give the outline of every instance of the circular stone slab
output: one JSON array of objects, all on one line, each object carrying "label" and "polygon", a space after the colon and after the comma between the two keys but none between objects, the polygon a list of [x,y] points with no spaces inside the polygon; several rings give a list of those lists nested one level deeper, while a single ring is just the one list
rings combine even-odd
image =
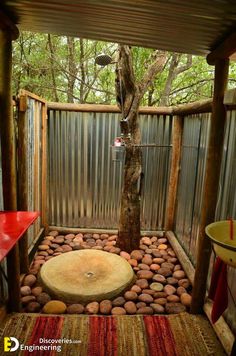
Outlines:
[{"label": "circular stone slab", "polygon": [[104,299],[110,299],[120,294],[125,289],[131,285],[135,277],[134,273],[129,263],[121,257],[115,254],[97,250],[79,250],[65,253],[49,260],[42,266],[40,273],[40,278],[41,282],[47,291],[53,296],[67,303],[80,302],[100,301]]}]

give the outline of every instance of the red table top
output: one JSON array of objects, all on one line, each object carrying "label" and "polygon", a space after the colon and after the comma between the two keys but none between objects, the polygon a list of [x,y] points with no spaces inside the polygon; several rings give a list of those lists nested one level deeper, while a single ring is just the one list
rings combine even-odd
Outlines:
[{"label": "red table top", "polygon": [[0,261],[5,257],[20,238],[26,231],[31,224],[35,221],[40,214],[39,212],[19,211],[0,211]]}]

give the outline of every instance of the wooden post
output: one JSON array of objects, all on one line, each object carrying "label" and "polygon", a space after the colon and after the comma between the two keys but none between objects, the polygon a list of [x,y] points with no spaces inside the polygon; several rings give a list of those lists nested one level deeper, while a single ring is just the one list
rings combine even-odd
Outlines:
[{"label": "wooden post", "polygon": [[[11,32],[0,30],[0,128],[1,142],[2,164],[3,197],[5,210],[17,210],[16,178],[16,166],[15,145],[14,122],[13,118],[12,97],[11,87],[12,73],[12,41]],[[19,311],[20,307],[20,283],[19,258],[19,252],[17,244],[7,256],[8,283],[9,293],[9,306],[11,310]]]},{"label": "wooden post", "polygon": [[215,65],[214,93],[213,98],[213,104],[209,142],[206,165],[202,212],[202,213],[198,239],[198,251],[195,275],[193,292],[192,296],[191,313],[196,314],[202,312],[206,291],[206,286],[211,250],[211,245],[210,241],[205,234],[205,226],[213,222],[214,222],[219,180],[224,138],[224,130],[226,118],[226,110],[223,103],[224,95],[227,84],[229,63],[229,59],[217,59]]},{"label": "wooden post", "polygon": [[46,233],[48,232],[48,203],[47,205],[48,194],[47,187],[48,189],[47,180],[47,108],[46,104],[43,104],[42,109],[42,192],[41,196],[42,202],[42,215],[41,220]]},{"label": "wooden post", "polygon": [[[19,102],[18,125],[18,132],[19,140],[20,144],[18,148],[18,210],[28,211],[27,190],[27,151],[28,141],[26,119],[26,95],[20,95]],[[22,237],[19,242],[20,262],[20,273],[27,273],[29,269],[28,246],[28,237],[27,232]]]},{"label": "wooden post", "polygon": [[183,132],[183,117],[179,116],[175,116],[173,119],[172,143],[172,148],[171,165],[170,172],[169,185],[167,201],[166,215],[165,224],[165,230],[173,230],[174,221],[176,205],[177,197],[177,192],[179,176],[180,168],[181,152],[181,148]]}]

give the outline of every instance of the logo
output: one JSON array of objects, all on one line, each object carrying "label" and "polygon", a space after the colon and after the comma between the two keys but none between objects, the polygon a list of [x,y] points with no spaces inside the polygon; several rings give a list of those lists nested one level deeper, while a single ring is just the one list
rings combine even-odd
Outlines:
[{"label": "logo", "polygon": [[16,351],[19,347],[20,345],[18,340],[14,337],[4,337],[4,352],[12,352]]}]

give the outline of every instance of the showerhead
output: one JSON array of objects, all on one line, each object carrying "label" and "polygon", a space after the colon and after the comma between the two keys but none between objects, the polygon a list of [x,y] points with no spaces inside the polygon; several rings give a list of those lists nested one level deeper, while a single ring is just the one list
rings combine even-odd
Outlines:
[{"label": "showerhead", "polygon": [[105,66],[112,63],[113,62],[111,57],[109,55],[105,54],[102,54],[98,55],[95,59],[95,63],[101,66]]}]

